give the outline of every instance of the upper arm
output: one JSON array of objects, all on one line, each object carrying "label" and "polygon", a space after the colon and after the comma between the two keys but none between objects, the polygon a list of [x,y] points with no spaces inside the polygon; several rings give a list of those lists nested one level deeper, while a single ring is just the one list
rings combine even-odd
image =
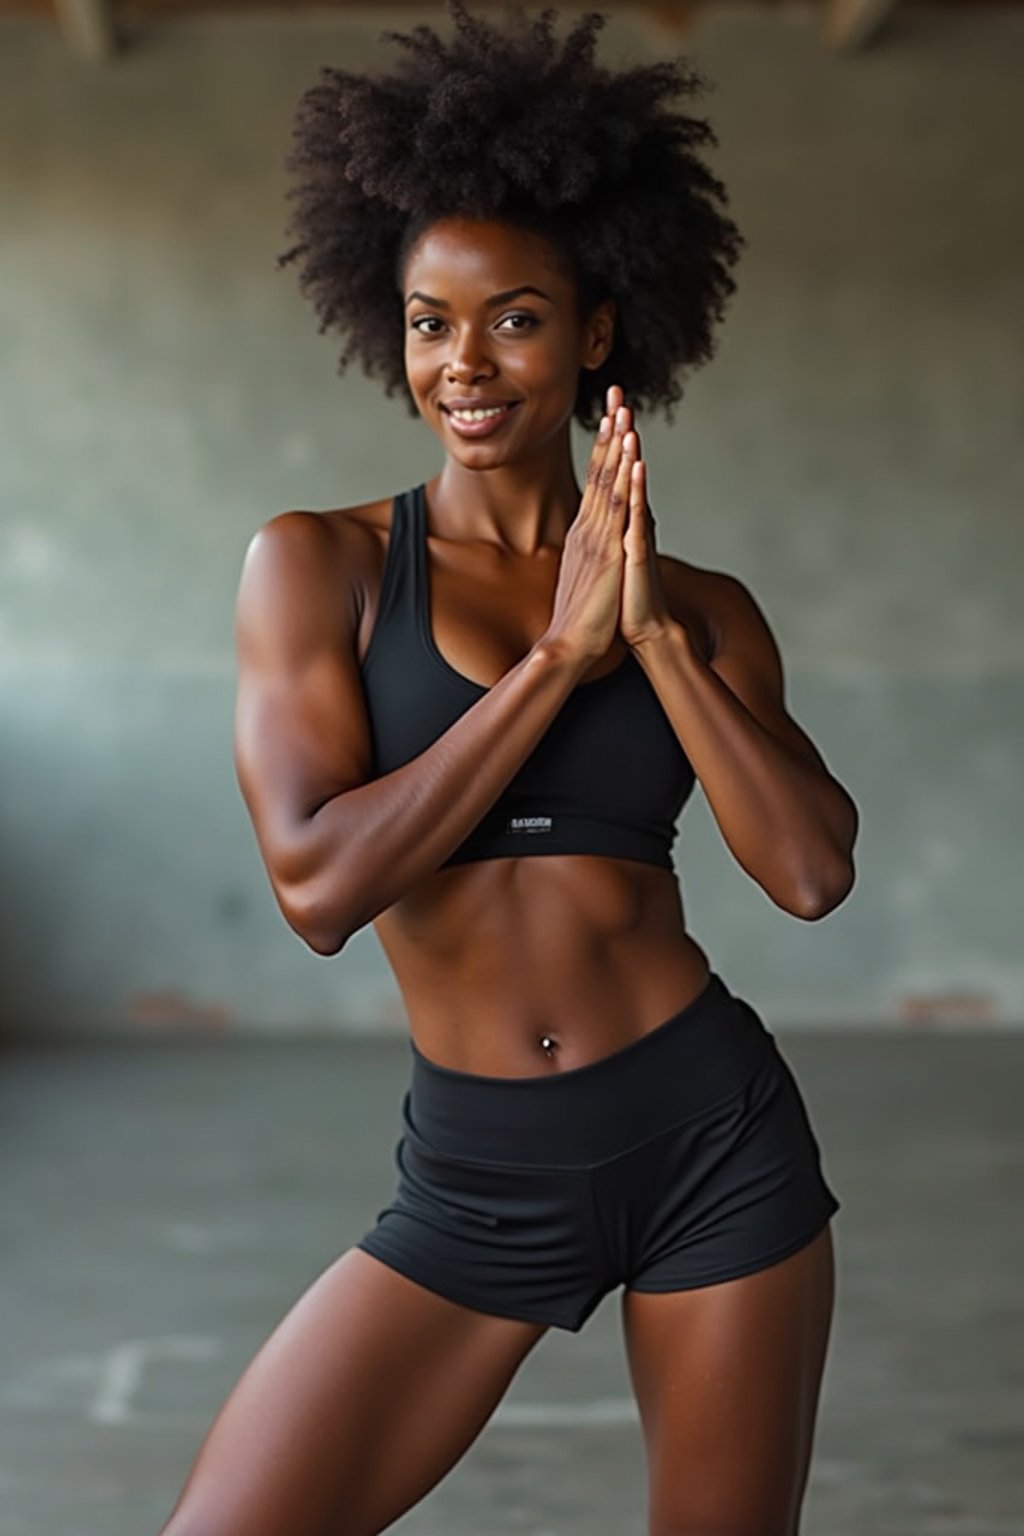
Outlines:
[{"label": "upper arm", "polygon": [[237,685],[234,724],[234,754],[237,777],[275,893],[289,921],[297,903],[310,843],[301,835],[316,811],[326,800],[367,780],[371,774],[370,734],[355,647],[358,601],[341,540],[316,512],[283,512],[253,535],[244,557],[235,610]]},{"label": "upper arm", "polygon": [[814,744],[786,710],[782,662],[779,649],[764,614],[750,592],[737,578],[720,572],[716,574],[715,618],[716,644],[710,665],[751,713],[770,734],[801,757],[828,773],[826,764]]}]

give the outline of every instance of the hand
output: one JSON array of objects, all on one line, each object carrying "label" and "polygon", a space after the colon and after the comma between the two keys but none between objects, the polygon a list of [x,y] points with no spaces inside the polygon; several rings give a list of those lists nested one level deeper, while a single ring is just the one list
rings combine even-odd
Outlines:
[{"label": "hand", "polygon": [[628,515],[632,466],[640,450],[637,435],[628,427],[632,412],[623,409],[604,417],[593,445],[579,510],[567,531],[560,561],[551,619],[542,640],[554,640],[584,664],[603,656],[613,643],[619,627],[625,553],[624,534]]},{"label": "hand", "polygon": [[[654,516],[648,504],[646,490],[646,465],[641,456],[637,437],[638,451],[631,470],[629,490],[629,507],[623,540],[624,564],[619,629],[626,642],[632,649],[660,636],[673,618],[664,592],[655,542]],[[636,432],[631,408],[624,406],[624,392],[614,384],[608,389],[606,409],[611,416],[621,408],[629,410],[628,429]]]}]

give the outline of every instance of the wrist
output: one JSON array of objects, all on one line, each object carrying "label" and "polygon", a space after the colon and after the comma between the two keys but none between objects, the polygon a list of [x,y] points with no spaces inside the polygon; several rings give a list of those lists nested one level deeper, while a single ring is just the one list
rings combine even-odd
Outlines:
[{"label": "wrist", "polygon": [[582,674],[590,664],[589,660],[581,655],[563,638],[556,635],[545,634],[538,639],[531,649],[528,659],[533,666],[556,671],[562,671],[573,674]]},{"label": "wrist", "polygon": [[692,648],[690,635],[686,626],[670,616],[665,621],[647,631],[643,636],[630,643],[630,648],[640,660],[665,653],[692,655]]}]

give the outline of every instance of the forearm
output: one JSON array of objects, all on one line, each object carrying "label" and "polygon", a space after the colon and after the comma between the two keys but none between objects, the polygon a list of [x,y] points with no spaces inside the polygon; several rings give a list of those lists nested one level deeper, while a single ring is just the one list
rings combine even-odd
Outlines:
[{"label": "forearm", "polygon": [[738,862],[778,905],[798,916],[820,916],[841,900],[852,880],[852,850],[858,818],[853,801],[834,778],[769,733],[692,645],[684,625],[672,624],[656,639],[635,648],[635,653],[653,686],[702,787],[721,832]]},{"label": "forearm", "polygon": [[556,717],[587,665],[552,644],[541,641],[421,754],[401,767],[326,801],[299,828],[291,851],[289,893],[282,906],[291,925],[319,952],[334,953],[356,932],[436,868],[457,848],[499,796]]}]

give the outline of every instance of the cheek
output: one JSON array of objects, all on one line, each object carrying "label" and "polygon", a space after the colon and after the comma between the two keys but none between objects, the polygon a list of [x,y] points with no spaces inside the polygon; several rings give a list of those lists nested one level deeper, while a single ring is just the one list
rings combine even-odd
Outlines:
[{"label": "cheek", "polygon": [[571,345],[567,339],[549,337],[540,345],[522,348],[507,357],[504,370],[509,378],[520,378],[525,386],[540,394],[560,395],[575,390],[578,371]]},{"label": "cheek", "polygon": [[416,349],[406,345],[404,352],[404,363],[406,379],[413,396],[418,399],[429,389],[433,381],[435,370],[427,365],[422,355],[417,353]]}]

